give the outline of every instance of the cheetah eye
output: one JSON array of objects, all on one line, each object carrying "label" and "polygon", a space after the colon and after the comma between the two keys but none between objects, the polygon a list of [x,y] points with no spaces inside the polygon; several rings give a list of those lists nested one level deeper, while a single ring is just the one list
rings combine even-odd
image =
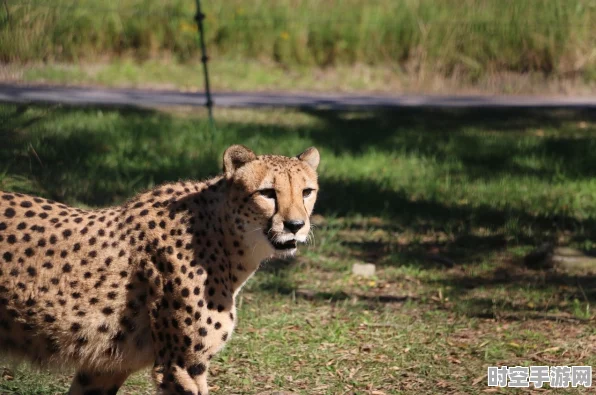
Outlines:
[{"label": "cheetah eye", "polygon": [[269,199],[275,199],[276,197],[276,193],[274,189],[270,188],[266,189],[263,189],[258,191],[259,194]]},{"label": "cheetah eye", "polygon": [[315,189],[309,188],[307,188],[303,190],[303,198],[306,198],[310,196],[314,190]]}]

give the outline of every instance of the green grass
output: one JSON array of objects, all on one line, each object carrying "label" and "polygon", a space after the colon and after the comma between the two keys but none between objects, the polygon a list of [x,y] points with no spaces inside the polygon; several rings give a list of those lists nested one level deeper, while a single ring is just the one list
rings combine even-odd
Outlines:
[{"label": "green grass", "polygon": [[[384,394],[482,393],[486,388],[486,367],[497,365],[596,365],[593,305],[596,300],[596,270],[580,273],[526,268],[522,257],[543,242],[555,242],[595,253],[596,185],[594,178],[596,119],[591,112],[550,110],[450,111],[410,109],[406,112],[258,111],[216,111],[218,131],[213,136],[204,114],[181,110],[176,112],[4,105],[0,107],[0,189],[34,193],[79,206],[94,207],[116,204],[152,185],[182,178],[204,178],[219,172],[222,150],[231,143],[242,143],[261,153],[297,154],[310,145],[318,147],[322,156],[320,171],[321,192],[316,209],[315,243],[302,249],[297,259],[267,263],[248,285],[240,298],[239,326],[228,347],[213,360],[210,383],[214,394],[251,394],[280,389],[306,394]],[[22,367],[2,375],[0,393],[51,395],[64,389],[71,377],[68,372],[56,376]],[[153,391],[146,372],[139,372],[123,389],[124,394],[147,394]],[[351,276],[351,264],[358,262],[376,262],[378,274],[369,280]],[[559,393],[581,393],[570,388]]]},{"label": "green grass", "polygon": [[[204,3],[207,46],[212,56],[245,59],[264,59],[284,65],[328,66],[351,64],[381,64],[413,74],[463,75],[472,80],[499,71],[525,72],[534,71],[560,76],[577,75],[593,80],[596,72],[595,39],[592,28],[596,15],[596,3],[592,0],[530,0],[509,2],[505,8],[500,0],[437,1],[425,0],[342,0],[326,1],[314,0],[265,2],[260,0],[229,0]],[[197,31],[193,21],[194,2],[178,0],[159,2],[147,0],[126,0],[111,4],[96,0],[73,3],[68,0],[57,0],[49,3],[38,0],[24,1],[7,0],[0,11],[0,60],[5,62],[56,61],[76,62],[126,55],[144,59],[168,56],[183,61],[198,58]]]},{"label": "green grass", "polygon": [[[338,65],[331,69],[316,69],[306,66],[294,66],[290,69],[275,63],[255,60],[227,59],[214,58],[209,64],[211,88],[216,91],[260,90],[311,91],[383,91],[390,92],[428,89],[429,82],[414,83],[403,74],[389,67],[379,66],[346,66]],[[36,64],[7,66],[7,79],[23,82],[28,82],[79,85],[89,84],[113,87],[146,87],[190,90],[202,90],[204,86],[202,65],[197,62],[180,62],[173,60],[156,60],[137,61],[133,59],[119,58],[108,62],[69,64]],[[503,90],[511,89],[513,85],[523,85],[513,80],[513,84],[504,84]],[[536,87],[544,87],[545,83],[537,76]],[[445,90],[445,84],[440,87]]]},{"label": "green grass", "polygon": [[[441,76],[433,72],[420,71],[413,74],[387,64],[371,65],[362,64],[340,65],[325,68],[302,65],[287,66],[266,60],[256,60],[222,57],[215,57],[209,62],[211,87],[215,91],[283,91],[302,92],[306,91],[331,92],[369,92],[393,94],[399,93],[430,94],[534,94],[559,95],[562,91],[577,95],[590,94],[596,86],[596,81],[588,82],[576,76],[547,76],[539,72],[520,73],[498,72],[487,74],[471,80],[461,76]],[[198,60],[182,62],[174,59],[152,59],[141,61],[126,56],[112,59],[94,62],[88,61],[76,63],[32,63],[25,65],[13,63],[5,65],[0,71],[0,79],[7,82],[69,85],[171,89],[187,91],[202,91],[204,86],[202,67]]]},{"label": "green grass", "polygon": [[[216,59],[208,64],[211,70],[210,79],[211,87],[216,91],[242,90],[329,91],[397,90],[399,86],[403,90],[408,84],[406,78],[386,67],[346,66],[338,66],[330,70],[317,70],[304,66],[296,66],[289,70],[277,64],[269,62],[226,59]],[[9,65],[10,71],[6,74],[15,76],[9,79],[25,82],[36,82],[73,85],[83,85],[88,84],[115,87],[147,87],[189,90],[202,90],[204,85],[202,66],[195,62],[178,62],[174,60],[149,60],[141,62],[130,59],[116,59],[105,63],[59,64],[32,64],[25,66]]]}]

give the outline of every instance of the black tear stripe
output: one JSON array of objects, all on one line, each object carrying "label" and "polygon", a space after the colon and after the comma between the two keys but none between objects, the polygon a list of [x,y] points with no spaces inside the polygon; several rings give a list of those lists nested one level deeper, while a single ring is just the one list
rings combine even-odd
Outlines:
[{"label": "black tear stripe", "polygon": [[[305,201],[303,197],[302,199],[301,199],[304,210],[306,217],[308,217],[308,211],[305,205]],[[290,172],[288,172],[288,176],[290,184],[290,187],[292,191],[292,178]]]},{"label": "black tear stripe", "polygon": [[309,214],[305,204],[305,200],[303,195],[301,199],[305,214],[307,218],[309,218]]},{"label": "black tear stripe", "polygon": [[[272,219],[275,214],[277,214],[279,208],[278,207],[278,202],[277,193],[274,200],[275,207],[274,205],[274,214],[270,219],[271,223],[270,230],[272,226]],[[273,185],[275,190],[276,180],[276,176],[274,176],[273,181]]]}]

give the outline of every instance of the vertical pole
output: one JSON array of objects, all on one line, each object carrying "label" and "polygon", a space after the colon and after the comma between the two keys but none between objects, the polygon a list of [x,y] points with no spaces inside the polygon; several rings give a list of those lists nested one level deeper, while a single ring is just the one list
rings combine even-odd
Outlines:
[{"label": "vertical pole", "polygon": [[200,43],[202,56],[201,55],[201,60],[203,64],[204,77],[205,89],[206,101],[206,105],[213,133],[215,130],[215,125],[214,121],[212,108],[213,106],[213,102],[210,89],[208,69],[207,65],[208,59],[206,52],[206,48],[205,44],[204,35],[203,21],[206,15],[202,13],[201,7],[200,0],[196,0],[196,6],[197,12],[195,18],[198,26]]}]

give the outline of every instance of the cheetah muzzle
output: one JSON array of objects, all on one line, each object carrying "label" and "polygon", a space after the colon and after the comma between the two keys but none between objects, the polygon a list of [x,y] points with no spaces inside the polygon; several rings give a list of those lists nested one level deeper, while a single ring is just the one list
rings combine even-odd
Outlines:
[{"label": "cheetah muzzle", "polygon": [[311,229],[310,222],[318,191],[317,172],[319,153],[314,147],[295,157],[256,155],[245,146],[233,145],[223,154],[223,174],[202,182],[184,181],[162,185],[136,196],[121,206],[92,210],[75,208],[50,200],[18,193],[0,192],[0,352],[47,366],[68,365],[78,369],[69,391],[70,395],[115,394],[131,373],[152,366],[152,375],[159,394],[206,395],[209,362],[231,337],[236,321],[236,295],[265,259],[296,254],[297,244],[306,242]]}]

